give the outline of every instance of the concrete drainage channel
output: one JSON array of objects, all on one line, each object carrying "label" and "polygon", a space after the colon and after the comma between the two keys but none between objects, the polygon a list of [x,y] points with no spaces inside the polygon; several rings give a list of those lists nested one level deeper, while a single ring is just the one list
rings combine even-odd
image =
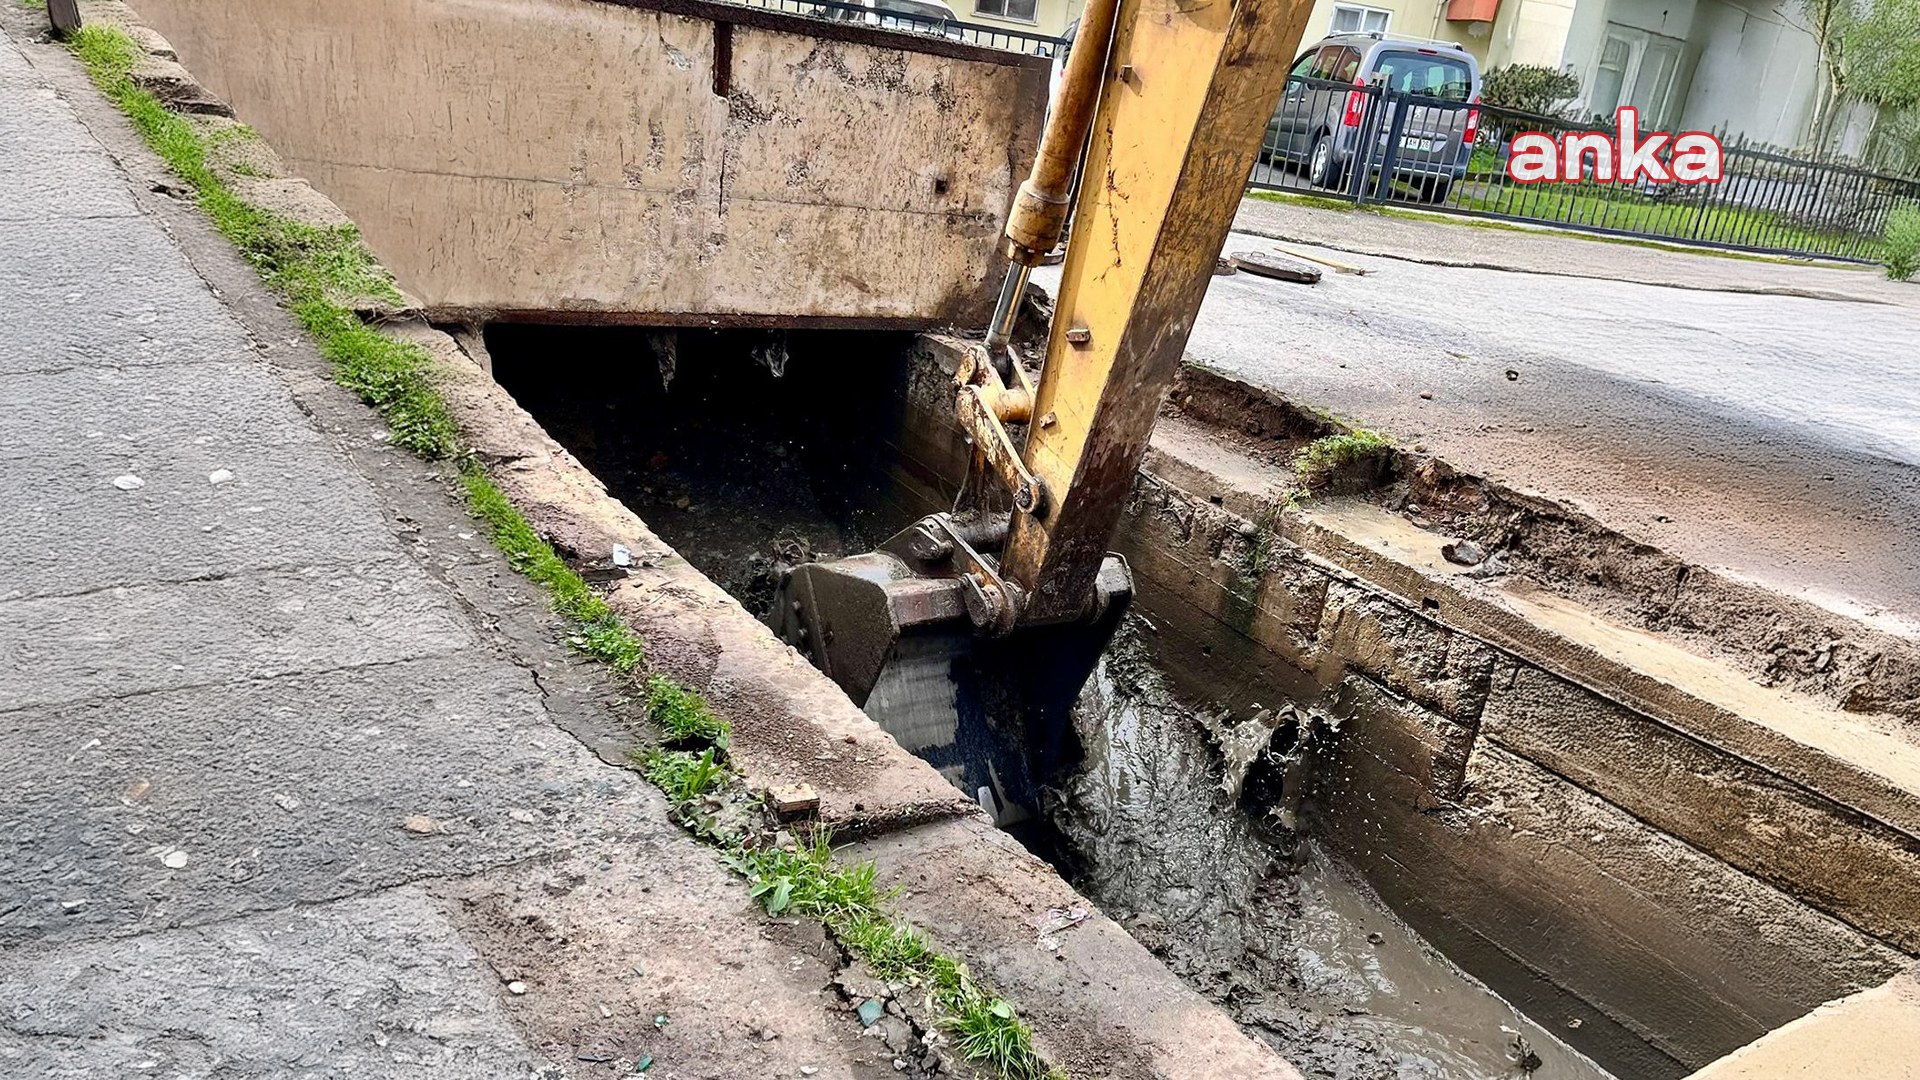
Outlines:
[{"label": "concrete drainage channel", "polygon": [[[1564,1009],[1527,1016],[1450,961],[1386,907],[1352,859],[1320,838],[1324,821],[1345,815],[1343,719],[1303,682],[1275,676],[1272,663],[1246,655],[1247,637],[1225,630],[1192,636],[1167,617],[1161,571],[1135,554],[1143,600],[1088,686],[1076,715],[1080,760],[1047,787],[1046,820],[1017,834],[1187,982],[1309,1074],[1339,1077],[1602,1077],[1609,1075],[1561,1037],[1578,1037],[1586,1018]],[[937,415],[944,344],[939,339],[872,333],[493,325],[484,336],[496,380],[668,543],[755,614],[764,616],[782,568],[804,560],[864,550],[942,502],[953,446]],[[1683,1070],[1630,1038],[1585,1046],[1612,1057],[1624,1076],[1678,1075]],[[1164,497],[1145,480],[1133,518],[1169,519]],[[1253,629],[1258,599],[1231,619]],[[1225,515],[1225,495],[1192,501]]]},{"label": "concrete drainage channel", "polygon": [[[1076,1075],[1276,1075],[1275,1062],[1162,972],[1134,941],[1309,1073],[1334,1076],[1605,1076],[1573,1047],[1622,1077],[1679,1077],[1801,1016],[1820,1002],[1885,982],[1920,953],[1920,655],[1913,642],[1692,568],[1556,506],[1387,450],[1342,459],[1310,501],[1294,500],[1293,453],[1335,432],[1327,420],[1199,370],[1182,378],[1114,543],[1136,568],[1136,612],[1088,688],[1076,718],[1083,754],[1052,783],[1046,823],[1024,839],[1134,934],[1131,941],[889,741],[698,574],[703,569],[749,607],[763,607],[784,565],[865,547],[948,498],[964,450],[950,420],[955,344],[935,336],[495,326],[481,339],[395,323],[440,363],[443,389],[477,456],[537,527],[650,639],[650,659],[697,684],[740,721],[735,755],[749,774],[812,780],[830,821],[904,893],[905,916],[966,952],[1045,1029]],[[683,562],[553,447],[467,360],[479,361],[687,560]],[[1488,553],[1469,569],[1441,560],[1442,542],[1466,534]],[[1434,946],[1520,1009],[1463,975]]]}]

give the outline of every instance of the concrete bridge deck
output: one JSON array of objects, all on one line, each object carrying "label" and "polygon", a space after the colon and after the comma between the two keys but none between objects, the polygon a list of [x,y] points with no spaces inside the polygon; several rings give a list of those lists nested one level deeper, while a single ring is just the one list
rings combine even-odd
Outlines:
[{"label": "concrete bridge deck", "polygon": [[244,0],[150,0],[140,15],[170,41],[193,74],[262,133],[295,171],[349,213],[374,251],[436,321],[569,320],[653,325],[920,326],[983,323],[998,284],[997,233],[1038,141],[1047,88],[1048,59],[937,38],[699,0],[285,0],[266,7]]}]

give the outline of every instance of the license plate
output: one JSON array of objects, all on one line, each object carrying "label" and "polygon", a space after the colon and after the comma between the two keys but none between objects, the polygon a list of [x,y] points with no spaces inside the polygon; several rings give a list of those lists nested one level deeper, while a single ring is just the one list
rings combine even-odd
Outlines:
[{"label": "license plate", "polygon": [[1409,137],[1402,137],[1402,149],[1423,153],[1437,151],[1440,147],[1440,140]]}]

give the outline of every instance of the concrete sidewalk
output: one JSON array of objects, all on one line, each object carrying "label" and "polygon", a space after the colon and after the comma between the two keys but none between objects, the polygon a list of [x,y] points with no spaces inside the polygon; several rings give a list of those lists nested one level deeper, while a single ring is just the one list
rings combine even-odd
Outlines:
[{"label": "concrete sidewalk", "polygon": [[[261,292],[218,298],[141,200],[159,175],[152,158],[130,157],[131,180],[15,43],[0,35],[0,490],[9,541],[0,568],[0,759],[9,763],[0,805],[6,871],[0,883],[0,1076],[28,1078],[131,1076],[500,1078],[624,1073],[651,1056],[656,1076],[894,1077],[893,1053],[824,993],[842,960],[814,929],[766,921],[718,860],[667,822],[662,797],[616,760],[624,745],[614,686],[558,646],[542,600],[480,539],[435,470],[385,446],[373,416],[320,378],[325,366]],[[263,339],[228,306],[237,301],[275,318]],[[80,86],[67,58],[44,48],[37,64],[64,64],[61,86]],[[79,115],[120,124],[96,99]]]},{"label": "concrete sidewalk", "polygon": [[1878,267],[1730,257],[1702,249],[1653,247],[1590,234],[1397,207],[1390,213],[1335,210],[1293,202],[1245,198],[1234,222],[1237,231],[1280,240],[1433,265],[1620,281],[1690,290],[1848,300],[1920,308],[1920,285],[1889,282]]}]

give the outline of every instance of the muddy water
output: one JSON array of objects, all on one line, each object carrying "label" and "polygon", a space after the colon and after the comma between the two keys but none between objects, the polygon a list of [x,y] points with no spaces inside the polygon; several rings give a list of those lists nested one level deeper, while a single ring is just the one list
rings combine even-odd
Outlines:
[{"label": "muddy water", "polygon": [[[1524,1077],[1532,1054],[1538,1080],[1606,1080],[1606,1075],[1434,952],[1318,847],[1269,827],[1260,799],[1274,796],[1272,777],[1253,776],[1239,801],[1222,793],[1223,761],[1195,711],[1179,701],[1157,671],[1132,619],[1090,682],[1074,719],[1087,756],[1054,789],[1047,828],[1024,838],[1189,983],[1218,1002],[1310,1076],[1355,1080],[1501,1080]],[[562,442],[687,559],[755,611],[765,610],[780,563],[868,549],[927,508],[889,504],[867,428],[878,405],[856,395],[884,383],[897,344],[876,337],[791,335],[778,376],[765,362],[717,363],[695,350],[747,353],[767,346],[766,334],[681,332],[679,370],[669,378],[646,331],[601,328],[495,327],[488,331],[498,379]]]},{"label": "muddy water", "polygon": [[1609,1075],[1436,953],[1309,839],[1299,840],[1269,825],[1265,808],[1228,800],[1222,789],[1223,763],[1198,715],[1178,700],[1149,658],[1150,639],[1136,620],[1119,636],[1085,691],[1075,720],[1087,757],[1055,790],[1050,806],[1057,860],[1074,883],[1181,976],[1270,1043],[1307,1075],[1353,1080],[1489,1080],[1531,1076],[1537,1080],[1605,1080]]}]

